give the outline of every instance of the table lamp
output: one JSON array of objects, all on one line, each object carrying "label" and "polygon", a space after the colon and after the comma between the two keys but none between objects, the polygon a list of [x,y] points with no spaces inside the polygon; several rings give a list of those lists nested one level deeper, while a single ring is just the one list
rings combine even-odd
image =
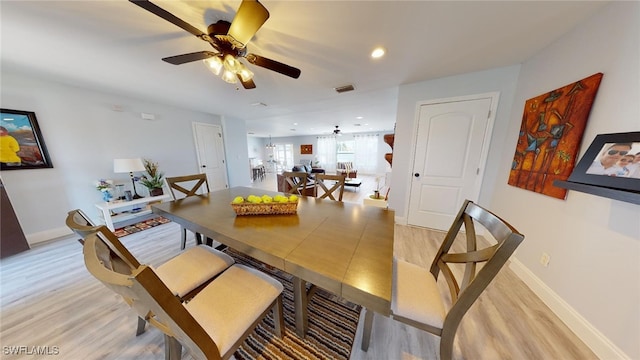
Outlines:
[{"label": "table lamp", "polygon": [[138,199],[143,197],[138,195],[136,190],[133,172],[136,171],[144,171],[145,169],[143,162],[140,158],[134,158],[130,159],[114,159],[114,173],[129,173],[132,183],[134,194],[133,199]]}]

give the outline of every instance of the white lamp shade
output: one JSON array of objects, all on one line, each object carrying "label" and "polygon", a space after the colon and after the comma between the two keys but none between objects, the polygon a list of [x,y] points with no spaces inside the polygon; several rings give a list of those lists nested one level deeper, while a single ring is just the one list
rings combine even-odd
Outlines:
[{"label": "white lamp shade", "polygon": [[141,171],[145,170],[144,164],[140,158],[135,158],[131,159],[114,159],[114,173],[125,173]]}]

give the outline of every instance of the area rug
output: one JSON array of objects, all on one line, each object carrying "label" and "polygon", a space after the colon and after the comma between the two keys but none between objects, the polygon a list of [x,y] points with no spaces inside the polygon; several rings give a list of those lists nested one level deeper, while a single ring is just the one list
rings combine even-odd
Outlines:
[{"label": "area rug", "polygon": [[274,335],[274,325],[272,315],[267,316],[234,354],[235,359],[241,360],[258,359],[349,359],[357,327],[361,306],[346,301],[322,289],[318,289],[310,299],[308,307],[308,317],[309,327],[306,337],[302,340],[295,332],[295,324],[292,279],[291,275],[273,268],[233,250],[227,248],[226,253],[235,258],[236,262],[261,270],[278,280],[284,285],[283,300],[285,327],[284,335],[282,339]]},{"label": "area rug", "polygon": [[170,220],[165,218],[161,216],[158,216],[153,218],[120,228],[115,229],[114,234],[118,237],[123,237],[144,230],[157,226],[171,222]]}]

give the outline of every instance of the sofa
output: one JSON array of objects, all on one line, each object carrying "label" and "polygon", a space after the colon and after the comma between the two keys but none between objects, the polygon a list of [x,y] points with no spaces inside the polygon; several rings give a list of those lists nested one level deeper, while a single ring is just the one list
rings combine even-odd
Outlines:
[{"label": "sofa", "polygon": [[348,178],[356,178],[357,176],[357,169],[354,169],[353,166],[352,162],[337,162],[336,167],[336,171],[337,175],[344,175]]},{"label": "sofa", "polygon": [[316,168],[312,168],[312,166],[307,164],[303,164],[299,165],[294,165],[291,171],[296,172],[306,172],[309,179],[314,180],[315,178],[313,174],[318,173],[325,173],[325,169]]}]

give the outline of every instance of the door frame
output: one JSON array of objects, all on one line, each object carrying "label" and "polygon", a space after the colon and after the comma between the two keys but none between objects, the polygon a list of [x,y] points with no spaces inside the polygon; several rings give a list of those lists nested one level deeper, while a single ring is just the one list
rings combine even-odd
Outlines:
[{"label": "door frame", "polygon": [[480,166],[478,175],[475,186],[476,190],[475,196],[479,199],[481,192],[489,149],[491,144],[491,138],[499,101],[500,92],[489,92],[483,93],[453,97],[417,101],[414,112],[414,120],[412,128],[410,152],[410,159],[409,173],[405,181],[405,195],[404,214],[406,214],[403,220],[403,225],[408,225],[408,221],[410,208],[410,198],[412,189],[413,177],[413,170],[415,166],[415,161],[419,123],[420,119],[420,108],[425,105],[431,105],[445,103],[475,100],[486,98],[491,98],[490,112],[488,119],[487,126],[485,130],[480,160]]}]

